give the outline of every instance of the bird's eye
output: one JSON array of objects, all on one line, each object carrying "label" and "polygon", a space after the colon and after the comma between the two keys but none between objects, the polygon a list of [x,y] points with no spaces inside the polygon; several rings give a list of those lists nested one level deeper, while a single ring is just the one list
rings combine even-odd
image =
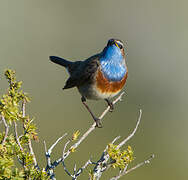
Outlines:
[{"label": "bird's eye", "polygon": [[122,45],[118,43],[119,48],[122,49],[124,47]]}]

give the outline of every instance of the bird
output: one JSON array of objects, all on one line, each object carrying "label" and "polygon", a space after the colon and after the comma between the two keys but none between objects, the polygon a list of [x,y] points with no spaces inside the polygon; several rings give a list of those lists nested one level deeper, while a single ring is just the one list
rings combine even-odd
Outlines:
[{"label": "bird", "polygon": [[114,108],[111,99],[117,95],[123,88],[126,82],[128,75],[128,69],[126,63],[127,56],[127,52],[125,52],[125,48],[123,42],[118,39],[109,39],[107,44],[101,52],[90,57],[82,61],[70,61],[60,57],[56,56],[50,56],[49,58],[52,62],[65,67],[69,75],[69,77],[64,85],[63,90],[76,87],[81,95],[81,100],[83,104],[87,109],[96,123],[96,127],[102,127],[102,125],[99,118],[95,117],[95,116],[92,112],[89,107],[86,103],[86,100],[97,100],[104,99],[110,107],[110,111],[113,111]]}]

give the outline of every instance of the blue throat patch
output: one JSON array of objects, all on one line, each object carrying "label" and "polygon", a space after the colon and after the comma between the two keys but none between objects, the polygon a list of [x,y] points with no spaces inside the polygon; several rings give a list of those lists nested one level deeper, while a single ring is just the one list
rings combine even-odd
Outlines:
[{"label": "blue throat patch", "polygon": [[103,51],[101,55],[100,61],[101,67],[102,72],[106,78],[110,81],[118,81],[122,80],[125,75],[127,71],[124,58],[121,53],[120,49],[114,45],[110,45],[112,46],[107,46]]}]

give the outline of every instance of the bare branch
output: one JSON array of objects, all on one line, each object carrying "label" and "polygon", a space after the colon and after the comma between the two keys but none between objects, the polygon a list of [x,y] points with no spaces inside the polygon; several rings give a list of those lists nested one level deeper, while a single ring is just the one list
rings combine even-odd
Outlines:
[{"label": "bare branch", "polygon": [[111,143],[113,144],[122,136],[118,136],[115,138],[114,139]]},{"label": "bare branch", "polygon": [[76,172],[76,167],[77,169],[76,165],[76,163],[73,170],[75,175]]},{"label": "bare branch", "polygon": [[[89,164],[93,164],[92,163],[90,159],[83,165],[85,166],[82,166],[81,170],[82,168],[82,170],[86,168]],[[77,173],[78,173],[78,172],[77,171]]]},{"label": "bare branch", "polygon": [[83,171],[89,164],[93,164],[90,159],[83,165],[83,166],[76,171],[76,165],[75,163],[74,170],[74,174],[72,175],[68,170],[66,167],[64,160],[62,161],[63,167],[66,173],[71,177],[72,177],[72,180],[76,180],[78,177],[79,176],[80,176]]},{"label": "bare branch", "polygon": [[[20,143],[18,134],[17,129],[17,124],[15,120],[14,122],[14,126],[15,138],[18,145],[21,151],[24,152],[23,148]],[[26,167],[23,159],[22,161],[18,156],[18,160],[23,167],[25,168]]]},{"label": "bare branch", "polygon": [[64,159],[63,158],[62,164],[64,169],[67,174],[68,175],[72,177],[73,179],[73,176],[68,170],[66,167]]},{"label": "bare branch", "polygon": [[[127,168],[128,168],[128,164],[127,163],[124,169],[123,168],[123,173],[126,172]],[[121,171],[120,170],[120,172],[121,172]]]},{"label": "bare branch", "polygon": [[[66,149],[68,145],[68,144],[72,141],[68,140],[65,145],[63,151],[62,160],[62,164],[65,171],[68,175],[72,177],[73,180],[76,180],[79,175],[80,177],[80,175],[86,167],[90,164],[92,164],[92,163],[89,159],[84,165],[83,167],[82,165],[82,167],[77,170],[79,171],[76,171],[76,163],[73,170],[74,172],[74,174],[71,174],[67,168],[65,163],[65,159],[67,159],[63,157],[67,157],[66,155]],[[68,152],[70,152],[72,147],[67,151]]]},{"label": "bare branch", "polygon": [[117,180],[123,176],[138,168],[146,164],[150,163],[150,162],[154,157],[154,155],[151,156],[151,157],[143,162],[140,163],[133,167],[128,170],[126,170],[121,173],[117,176],[110,179],[111,180]]},{"label": "bare branch", "polygon": [[22,105],[22,116],[25,117],[25,111],[26,113],[25,108],[26,104],[26,100],[24,98]]},{"label": "bare branch", "polygon": [[67,134],[66,132],[64,135],[57,139],[55,143],[53,144],[52,145],[48,150],[48,152],[50,155],[53,149],[61,139],[65,137]]},{"label": "bare branch", "polygon": [[51,179],[53,180],[57,179],[55,178],[54,169],[57,165],[56,164],[56,160],[52,165],[51,160],[51,154],[53,149],[62,138],[64,138],[67,134],[66,132],[64,135],[56,140],[54,144],[52,144],[50,148],[47,150],[46,143],[44,140],[44,144],[45,152],[47,164],[45,171],[49,173]]},{"label": "bare branch", "polygon": [[[73,178],[73,176],[68,170],[65,164],[65,157],[64,159],[66,149],[68,145],[70,142],[70,140],[68,140],[65,144],[64,146],[62,158],[62,164],[64,169],[67,174]],[[68,151],[69,151],[69,150],[68,149]]]},{"label": "bare branch", "polygon": [[70,140],[69,140],[65,143],[63,151],[62,159],[66,159],[63,157],[65,156],[65,152],[67,147],[70,142]]},{"label": "bare branch", "polygon": [[86,167],[91,164],[93,164],[90,159],[79,169],[78,170],[75,174],[74,177],[76,178],[81,175],[81,174]]},{"label": "bare branch", "polygon": [[53,149],[61,139],[65,137],[67,134],[66,132],[65,134],[56,140],[54,144],[52,144],[50,148],[47,150],[46,144],[45,140],[44,143],[45,151],[48,155],[49,157],[51,154]]},{"label": "bare branch", "polygon": [[39,166],[38,165],[34,152],[32,146],[31,139],[28,140],[28,145],[30,152],[30,153],[33,157],[33,159],[35,167]]},{"label": "bare branch", "polygon": [[47,148],[45,140],[42,142],[44,143],[44,147],[45,153],[47,152]]},{"label": "bare branch", "polygon": [[18,145],[21,151],[23,152],[23,149],[20,143],[17,130],[17,124],[15,120],[14,122],[14,126],[15,138]]},{"label": "bare branch", "polygon": [[136,126],[132,133],[120,143],[117,147],[118,148],[120,148],[122,146],[129,140],[133,137],[137,130],[141,120],[142,115],[142,111],[140,108],[139,116]]},{"label": "bare branch", "polygon": [[[113,144],[122,136],[118,136],[115,138],[114,139],[111,143],[112,144]],[[108,144],[103,152],[105,153],[107,151],[108,147]]]},{"label": "bare branch", "polygon": [[[52,154],[48,152],[47,149],[46,143],[44,139],[44,146],[46,159],[47,162],[46,171],[51,167],[51,162],[50,155]],[[51,175],[51,174],[50,173],[50,175]]]},{"label": "bare branch", "polygon": [[9,126],[6,122],[5,118],[1,113],[1,118],[3,123],[5,127],[5,134],[2,142],[2,146],[4,144],[7,138],[9,130]]},{"label": "bare branch", "polygon": [[[30,137],[28,140],[28,146],[30,153],[33,157],[33,159],[35,167],[39,166],[38,165],[34,152],[32,147],[32,143]],[[24,112],[26,112],[25,108],[26,110],[25,106],[26,108],[26,101],[24,98],[22,105],[22,115],[24,119],[26,113]],[[23,122],[23,127],[25,130],[24,124]],[[17,139],[19,140],[19,136]]]}]

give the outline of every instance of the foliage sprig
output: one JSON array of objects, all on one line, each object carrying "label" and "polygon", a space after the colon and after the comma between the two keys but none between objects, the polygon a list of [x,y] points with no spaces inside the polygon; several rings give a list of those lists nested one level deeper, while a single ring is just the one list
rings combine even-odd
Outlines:
[{"label": "foliage sprig", "polygon": [[[30,101],[30,99],[26,93],[22,89],[22,81],[16,81],[15,71],[7,69],[4,74],[8,82],[9,86],[6,93],[1,97],[0,102],[0,116],[6,125],[5,127],[5,131],[0,134],[0,179],[6,180],[13,179],[17,180],[30,179],[49,179],[46,172],[34,166],[34,157],[31,153],[29,147],[29,143],[31,143],[31,140],[37,140],[37,134],[36,130],[37,130],[36,126],[33,122],[29,115],[25,115],[25,110],[23,107],[26,103]],[[23,129],[18,132],[17,127],[16,129],[18,123]],[[16,158],[21,165],[19,169],[16,163]],[[5,132],[15,132],[6,134]]]}]

